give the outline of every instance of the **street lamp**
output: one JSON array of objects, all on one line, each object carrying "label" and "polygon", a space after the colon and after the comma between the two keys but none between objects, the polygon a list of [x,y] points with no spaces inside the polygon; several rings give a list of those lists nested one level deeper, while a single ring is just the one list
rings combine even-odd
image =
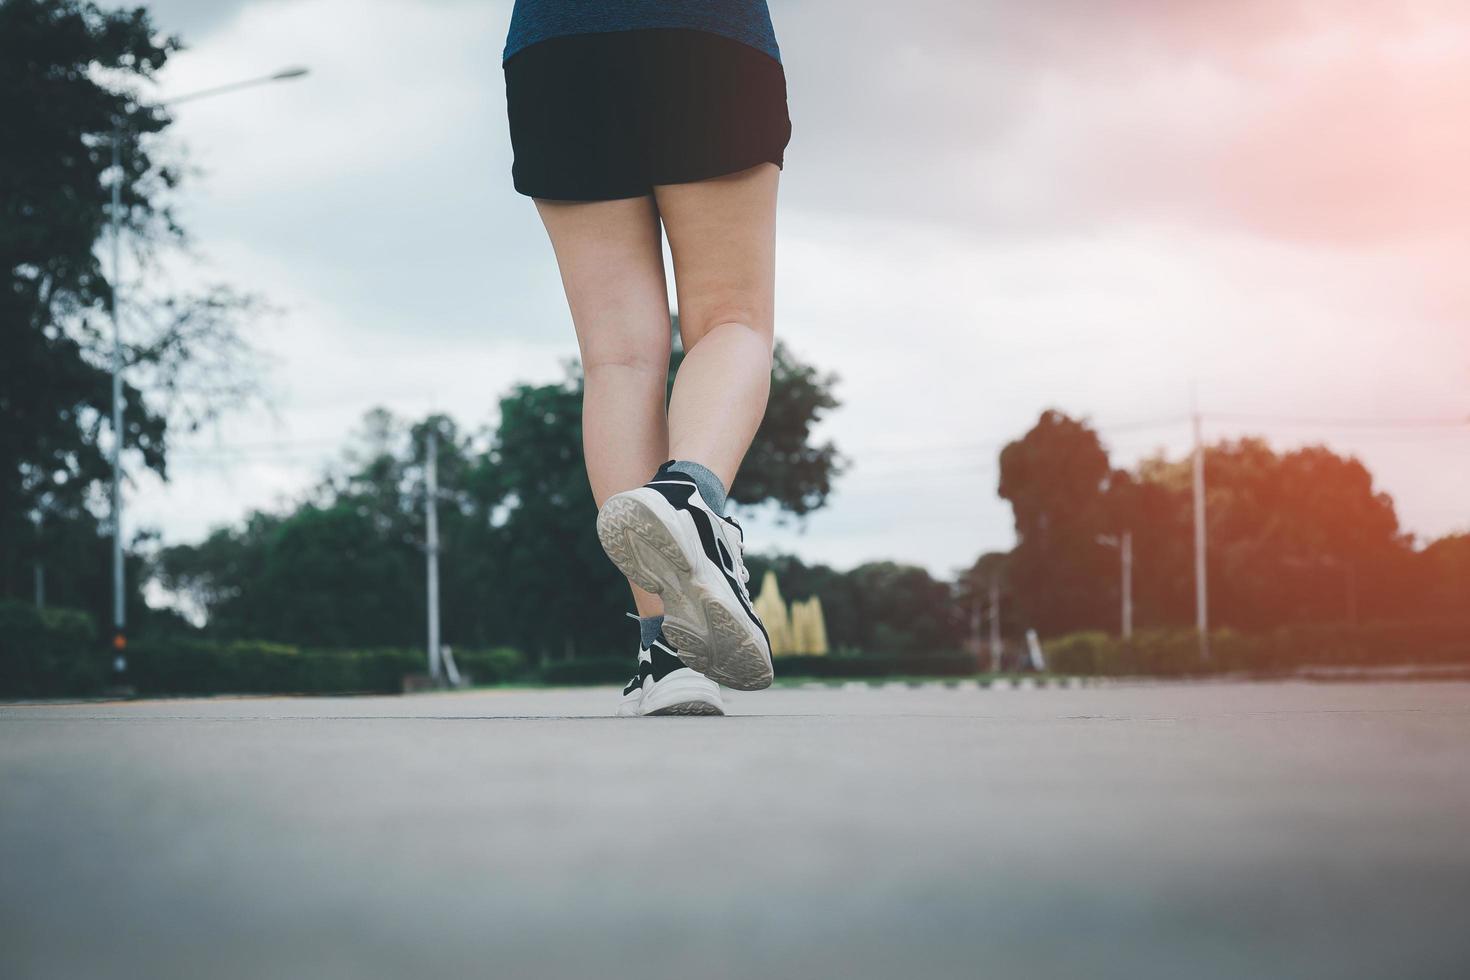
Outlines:
[{"label": "street lamp", "polygon": [[1106,546],[1119,548],[1121,561],[1121,584],[1120,588],[1121,608],[1121,636],[1124,641],[1131,641],[1133,630],[1133,609],[1132,592],[1133,570],[1133,542],[1131,530],[1124,530],[1118,535],[1099,535],[1096,541]]},{"label": "street lamp", "polygon": [[[114,672],[119,680],[125,676],[126,662],[124,564],[122,541],[123,502],[121,484],[121,454],[124,442],[122,385],[123,357],[119,308],[119,294],[121,286],[120,255],[121,220],[121,187],[123,176],[121,164],[122,124],[120,119],[115,123],[112,135],[112,166],[114,173],[111,197],[110,225],[113,281],[111,293],[110,310],[114,339],[112,363],[112,425],[113,431],[111,512],[113,545],[113,624]],[[205,89],[153,103],[158,107],[168,107],[249,87],[300,78],[310,73],[306,67],[290,67],[269,75]]]}]

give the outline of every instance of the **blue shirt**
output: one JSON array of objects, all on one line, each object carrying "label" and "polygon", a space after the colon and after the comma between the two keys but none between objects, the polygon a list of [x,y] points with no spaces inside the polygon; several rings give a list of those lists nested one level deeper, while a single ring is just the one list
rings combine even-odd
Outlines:
[{"label": "blue shirt", "polygon": [[538,41],[567,35],[656,28],[681,28],[707,31],[745,43],[780,61],[780,54],[765,0],[516,0],[502,59],[507,60],[518,51]]}]

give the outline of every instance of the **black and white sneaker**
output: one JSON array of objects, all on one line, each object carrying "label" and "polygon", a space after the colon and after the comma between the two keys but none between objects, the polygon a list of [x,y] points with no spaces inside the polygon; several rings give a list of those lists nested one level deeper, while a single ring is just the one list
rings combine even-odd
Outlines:
[{"label": "black and white sneaker", "polygon": [[770,686],[773,676],[769,638],[752,605],[747,586],[749,575],[743,561],[743,532],[736,520],[717,515],[700,496],[694,481],[664,464],[647,485],[611,496],[598,513],[597,530],[604,549],[621,571],[639,587],[661,596],[664,606],[663,632],[684,664],[711,680],[738,690],[755,690]]},{"label": "black and white sneaker", "polygon": [[[639,714],[646,716],[679,715],[724,715],[723,701],[717,683],[686,666],[662,634],[648,650],[640,651],[640,672],[643,676]],[[647,667],[645,673],[644,660],[645,655]]]}]

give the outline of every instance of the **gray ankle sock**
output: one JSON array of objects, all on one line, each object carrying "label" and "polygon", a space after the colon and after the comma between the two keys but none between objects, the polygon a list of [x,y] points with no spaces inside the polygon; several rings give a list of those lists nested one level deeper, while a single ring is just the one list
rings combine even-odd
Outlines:
[{"label": "gray ankle sock", "polygon": [[640,642],[642,648],[650,648],[659,635],[665,617],[661,614],[653,616],[637,616],[640,630]]},{"label": "gray ankle sock", "polygon": [[715,473],[703,465],[693,461],[673,460],[668,465],[669,469],[683,474],[692,479],[705,502],[720,516],[724,516],[727,499],[727,491],[723,483]]}]

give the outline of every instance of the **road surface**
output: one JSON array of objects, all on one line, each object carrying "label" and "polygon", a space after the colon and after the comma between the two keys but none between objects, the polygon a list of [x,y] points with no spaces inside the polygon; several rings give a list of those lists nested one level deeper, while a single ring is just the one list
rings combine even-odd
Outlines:
[{"label": "road surface", "polygon": [[730,696],[731,718],[610,719],[614,690],[484,691],[395,698],[271,698],[0,706],[0,975],[7,978],[462,977],[1188,977],[1470,977],[1470,683],[1448,683],[1119,685],[1076,689],[789,689]]}]

